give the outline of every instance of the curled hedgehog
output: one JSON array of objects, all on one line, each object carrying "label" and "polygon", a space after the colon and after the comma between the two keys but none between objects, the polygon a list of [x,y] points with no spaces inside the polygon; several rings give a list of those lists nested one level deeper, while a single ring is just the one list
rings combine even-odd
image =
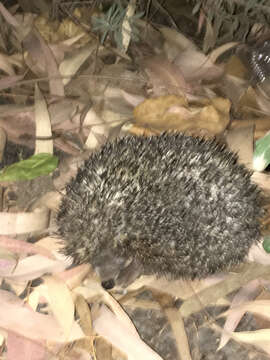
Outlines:
[{"label": "curled hedgehog", "polygon": [[98,151],[91,155],[68,185],[57,216],[58,234],[65,242],[64,253],[72,257],[75,264],[89,262],[102,274],[105,279],[121,277],[121,270],[128,268],[139,269],[138,273],[164,275],[170,278],[183,278],[187,279],[202,278],[229,268],[243,261],[251,246],[260,240],[260,220],[263,215],[262,198],[259,188],[251,182],[251,172],[237,162],[237,155],[215,141],[178,134],[166,133],[158,136],[146,137],[127,136],[107,143]]}]

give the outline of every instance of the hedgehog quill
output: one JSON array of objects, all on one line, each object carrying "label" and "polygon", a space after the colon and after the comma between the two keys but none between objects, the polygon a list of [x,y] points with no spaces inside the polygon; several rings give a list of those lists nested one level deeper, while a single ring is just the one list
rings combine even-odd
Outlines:
[{"label": "hedgehog quill", "polygon": [[72,257],[75,264],[89,262],[96,268],[111,264],[109,272],[111,277],[116,277],[129,264],[135,264],[143,274],[165,275],[169,278],[183,278],[187,279],[202,278],[229,268],[243,261],[251,246],[260,240],[260,220],[263,215],[261,194],[259,188],[251,182],[251,173],[244,166],[237,163],[237,156],[224,146],[218,144],[213,140],[207,140],[179,134],[163,134],[159,136],[145,137],[128,136],[107,143],[89,158],[79,170],[77,175],[66,187],[66,194],[62,200],[57,218],[58,234],[65,242],[64,253]]}]

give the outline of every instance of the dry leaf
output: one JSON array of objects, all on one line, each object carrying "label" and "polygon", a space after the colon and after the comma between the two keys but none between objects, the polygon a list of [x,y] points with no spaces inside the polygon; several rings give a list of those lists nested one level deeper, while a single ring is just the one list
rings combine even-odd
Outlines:
[{"label": "dry leaf", "polygon": [[21,234],[36,231],[43,230],[48,228],[49,222],[49,210],[45,208],[38,208],[31,212],[25,213],[27,212],[12,213],[4,212],[0,213],[0,227],[1,235]]},{"label": "dry leaf", "polygon": [[79,286],[87,275],[93,271],[91,268],[90,264],[82,264],[80,265],[72,268],[63,272],[57,274],[58,277],[63,280],[70,289],[72,289]]},{"label": "dry leaf", "polygon": [[[253,262],[264,265],[270,265],[270,256],[264,249],[262,245],[262,241],[257,244],[252,245],[252,246],[249,251],[248,256],[248,260],[251,262]],[[252,180],[257,183],[257,184],[263,188],[264,188],[263,184],[259,183],[254,176],[255,174],[252,175]],[[268,189],[265,190],[269,190],[269,179],[267,179],[268,181]]]},{"label": "dry leaf", "polygon": [[84,126],[89,126],[90,128],[89,134],[85,143],[85,147],[88,149],[93,149],[97,148],[100,144],[100,137],[106,139],[108,136],[109,127],[106,123],[101,116],[98,115],[94,108],[91,108],[87,113],[84,120]]},{"label": "dry leaf", "polygon": [[113,313],[104,306],[102,306],[98,317],[94,322],[94,328],[97,333],[102,336],[109,341],[113,345],[118,348],[127,355],[129,360],[136,360],[140,359],[149,360],[162,360],[162,358],[142,341],[139,337],[134,335]]},{"label": "dry leaf", "polygon": [[[50,118],[45,100],[36,83],[35,88],[35,110],[36,132],[36,137],[37,137],[35,150],[35,154],[46,153],[53,154],[53,147],[52,134]],[[45,138],[41,140],[37,138]]]},{"label": "dry leaf", "polygon": [[32,280],[43,275],[47,273],[54,273],[62,271],[69,265],[63,261],[53,260],[45,257],[41,255],[32,255],[34,256],[29,256],[19,261],[15,269],[10,274],[6,274],[5,277],[8,279],[19,281],[25,281]]},{"label": "dry leaf", "polygon": [[5,132],[1,127],[0,130],[0,162],[2,162],[5,148],[7,137]]},{"label": "dry leaf", "polygon": [[56,321],[52,316],[38,313],[24,305],[20,299],[10,293],[6,296],[7,291],[1,290],[0,293],[0,324],[1,328],[33,340],[49,340],[54,342],[63,341],[63,334]]},{"label": "dry leaf", "polygon": [[45,360],[49,355],[47,351],[45,341],[36,341],[30,340],[22,336],[17,335],[10,331],[9,330],[6,344],[7,348],[7,352],[6,357],[7,360]]},{"label": "dry leaf", "polygon": [[143,126],[162,131],[170,130],[185,131],[193,131],[203,129],[212,134],[216,134],[222,132],[227,126],[230,119],[229,114],[230,108],[230,104],[229,100],[221,98],[216,98],[204,101],[201,106],[197,105],[196,106],[189,105],[184,97],[178,97],[174,95],[169,95],[156,98],[147,99],[142,103],[137,106],[134,110],[134,115],[137,125]]},{"label": "dry leaf", "polygon": [[232,333],[233,337],[236,341],[244,342],[244,343],[253,345],[261,349],[270,355],[270,345],[269,341],[270,335],[270,329],[265,329],[261,330],[254,331],[240,332],[236,332]]},{"label": "dry leaf", "polygon": [[226,140],[229,148],[238,155],[238,159],[239,163],[244,164],[247,168],[252,169],[254,144],[253,145],[254,139],[254,126],[250,126],[248,127],[244,127],[240,129],[235,128],[227,132],[226,136]]},{"label": "dry leaf", "polygon": [[40,43],[41,50],[45,60],[46,68],[46,72],[49,78],[49,80],[50,94],[53,95],[61,97],[64,96],[64,88],[62,80],[60,76],[60,72],[59,72],[57,63],[52,52],[50,48],[36,29],[34,27],[33,33],[38,39]]},{"label": "dry leaf", "polygon": [[248,70],[247,69],[242,62],[238,56],[234,55],[229,58],[225,65],[225,73],[228,75],[236,77],[241,79],[245,79],[246,78],[248,74]]},{"label": "dry leaf", "polygon": [[180,309],[182,316],[186,317],[193,313],[198,311],[209,304],[214,303],[219,299],[230,293],[235,290],[243,286],[249,282],[260,277],[265,276],[270,273],[270,267],[256,264],[245,264],[243,267],[244,271],[235,274],[231,274],[226,277],[226,279],[219,283],[207,288],[192,296],[183,303]]},{"label": "dry leaf", "polygon": [[19,83],[18,82],[24,78],[24,74],[22,75],[6,76],[1,78],[0,81],[0,90],[4,90],[11,87],[12,87]]},{"label": "dry leaf", "polygon": [[126,9],[126,13],[122,23],[122,43],[124,54],[127,50],[130,42],[132,31],[132,29],[129,22],[130,18],[132,18],[135,12],[136,8],[136,0],[131,0],[128,5]]},{"label": "dry leaf", "polygon": [[74,313],[75,309],[71,293],[66,284],[61,280],[55,276],[46,276],[44,278],[45,284],[43,284],[47,287],[48,295],[48,302],[53,313],[55,317],[62,329],[64,333],[65,338],[69,340],[71,331],[74,321]]},{"label": "dry leaf", "polygon": [[154,96],[158,96],[170,94],[176,94],[174,95],[184,96],[188,93],[192,92],[191,86],[185,81],[186,76],[180,67],[172,63],[168,60],[160,57],[152,57],[149,59],[143,59],[142,65],[145,69],[152,87],[152,91]]},{"label": "dry leaf", "polygon": [[174,298],[170,296],[165,293],[158,293],[155,291],[151,293],[153,293],[154,297],[159,303],[168,320],[173,332],[178,352],[180,359],[192,360],[189,347],[187,335],[186,333],[183,319],[177,308],[174,305]]},{"label": "dry leaf", "polygon": [[81,49],[76,53],[69,57],[69,58],[62,61],[59,67],[59,71],[61,75],[63,78],[63,85],[67,85],[75,74],[76,74],[78,70],[81,66],[89,57],[95,49],[96,45],[94,43],[93,45],[85,47],[86,48]]},{"label": "dry leaf", "polygon": [[51,252],[46,249],[43,247],[39,246],[36,244],[32,244],[22,240],[16,239],[9,237],[0,235],[0,245],[1,247],[16,253],[21,254],[28,254],[26,253],[33,254],[39,254],[53,259],[54,258]]},{"label": "dry leaf", "polygon": [[234,297],[229,308],[233,311],[228,310],[228,312],[226,312],[227,316],[221,336],[219,345],[218,350],[226,345],[230,338],[229,334],[235,330],[246,311],[246,302],[253,299],[257,296],[260,291],[261,287],[261,282],[257,279],[252,281],[240,289],[240,290]]}]

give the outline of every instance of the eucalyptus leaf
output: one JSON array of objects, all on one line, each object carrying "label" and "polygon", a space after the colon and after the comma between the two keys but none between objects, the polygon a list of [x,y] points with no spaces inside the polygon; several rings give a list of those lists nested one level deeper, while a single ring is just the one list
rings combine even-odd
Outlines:
[{"label": "eucalyptus leaf", "polygon": [[[203,14],[212,25],[216,36],[216,42],[213,46],[224,44],[224,42],[235,41],[246,41],[246,37],[252,32],[253,27],[257,24],[268,29],[270,21],[270,11],[269,0],[187,0],[191,4],[193,9],[192,13],[197,15],[199,20],[199,14]],[[219,19],[221,26],[214,27],[214,23],[215,19]],[[207,21],[204,21],[204,26],[207,26]]]},{"label": "eucalyptus leaf", "polygon": [[[100,32],[100,41],[103,45],[108,36],[115,41],[116,44],[119,49],[123,49],[122,37],[123,39],[122,32],[122,28],[123,22],[125,18],[127,9],[122,7],[120,2],[115,2],[103,16],[97,17],[93,16],[92,19],[93,25],[92,30],[95,32]],[[131,40],[138,41],[139,31],[136,27],[136,20],[143,16],[144,12],[139,12],[134,15],[128,19],[129,24],[131,29]]]},{"label": "eucalyptus leaf", "polygon": [[0,181],[9,181],[30,180],[40,176],[49,174],[56,169],[58,163],[58,159],[56,156],[46,153],[40,153],[35,155],[34,155],[27,159],[18,162],[6,167],[0,171]]},{"label": "eucalyptus leaf", "polygon": [[263,243],[263,247],[266,252],[269,253],[270,253],[270,236],[266,236],[264,239]]},{"label": "eucalyptus leaf", "polygon": [[255,149],[253,159],[253,169],[257,171],[263,171],[270,163],[270,133],[267,133],[264,137],[256,141],[255,145]]}]

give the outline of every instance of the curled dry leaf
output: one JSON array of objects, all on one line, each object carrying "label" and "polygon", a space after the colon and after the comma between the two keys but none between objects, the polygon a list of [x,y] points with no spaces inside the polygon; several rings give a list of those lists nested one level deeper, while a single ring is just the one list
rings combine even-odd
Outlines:
[{"label": "curled dry leaf", "polygon": [[43,230],[47,228],[49,224],[49,210],[46,208],[38,208],[31,212],[28,213],[24,212],[12,213],[4,212],[0,213],[0,223],[1,235],[21,234],[36,231]]},{"label": "curled dry leaf", "polygon": [[[168,124],[168,120],[166,117],[172,107],[177,107],[180,109],[186,109],[183,107],[187,106],[187,100],[183,97],[178,97],[174,95],[169,95],[156,98],[147,99],[137,106],[134,110],[134,116],[135,120],[138,125],[144,125],[158,128],[159,127],[166,126],[169,130],[177,126],[179,122],[179,118],[177,116],[172,118]],[[189,118],[192,117],[190,113]],[[175,113],[175,111],[172,112]]]},{"label": "curled dry leaf", "polygon": [[134,110],[134,115],[137,125],[144,126],[163,131],[166,130],[171,130],[186,131],[198,129],[203,129],[212,134],[217,134],[223,131],[227,126],[230,119],[229,114],[230,108],[230,104],[229,100],[221,98],[215,98],[210,100],[206,100],[200,105],[192,106],[192,104],[188,104],[185,98],[173,95],[169,95],[156,98],[148,99],[137,106]]}]

